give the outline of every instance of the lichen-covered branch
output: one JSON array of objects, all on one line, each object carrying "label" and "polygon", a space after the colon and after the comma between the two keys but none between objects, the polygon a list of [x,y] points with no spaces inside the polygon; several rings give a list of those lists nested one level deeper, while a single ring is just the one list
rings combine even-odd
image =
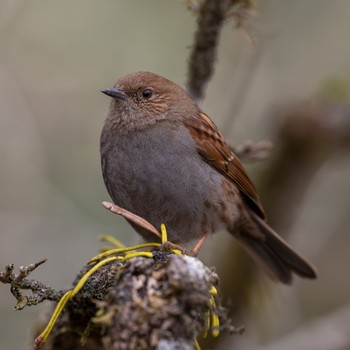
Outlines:
[{"label": "lichen-covered branch", "polygon": [[[96,272],[72,301],[68,305],[65,312],[59,320],[45,347],[46,350],[95,349],[121,350],[126,349],[194,349],[196,337],[200,337],[206,329],[208,312],[213,311],[213,306],[210,302],[210,292],[212,285],[217,283],[218,279],[216,274],[195,258],[167,253],[163,251],[156,251],[153,259],[139,257],[133,258],[122,264],[114,262],[107,265]],[[234,330],[225,317],[221,317],[222,321],[221,325],[222,329]],[[215,312],[225,315],[220,305],[216,305]]]},{"label": "lichen-covered branch", "polygon": [[[12,264],[6,265],[4,271],[0,271],[0,282],[4,284],[10,284],[11,288],[11,292],[16,299],[17,303],[14,310],[20,310],[27,306],[36,305],[40,303],[45,300],[58,301],[64,293],[61,291],[56,291],[40,282],[35,280],[27,279],[28,276],[37,268],[41,265],[46,262],[46,258],[36,263],[31,264],[27,266],[20,266],[18,275],[14,273],[14,265]],[[23,295],[22,290],[30,290],[31,294],[27,295]]]},{"label": "lichen-covered branch", "polygon": [[143,258],[137,258],[127,263],[120,275],[118,287],[111,289],[106,301],[105,311],[110,315],[111,325],[108,329],[108,349],[156,349],[160,348],[171,349],[194,349],[195,338],[200,336],[205,328],[206,314],[210,309],[210,287],[213,282],[217,283],[217,276],[195,258],[176,255],[172,255],[165,258],[160,255],[155,257],[158,262]]},{"label": "lichen-covered branch", "polygon": [[[196,338],[209,331],[216,337],[219,333],[219,329],[240,333],[241,329],[232,327],[220,303],[215,286],[219,282],[215,272],[207,267],[195,257],[185,255],[167,244],[166,230],[162,228],[161,240],[163,244],[157,244],[158,250],[138,252],[139,248],[150,249],[149,244],[111,249],[93,258],[80,272],[73,283],[72,289],[66,292],[54,290],[37,281],[27,279],[30,273],[46,261],[44,260],[26,267],[20,267],[19,274],[14,274],[14,265],[7,265],[4,271],[0,272],[0,282],[11,285],[11,291],[18,301],[16,308],[21,309],[27,306],[37,304],[45,300],[52,300],[58,302],[56,309],[41,317],[34,333],[34,349],[40,349],[45,344],[45,350],[93,349],[192,349],[196,348]],[[149,223],[136,215],[105,201],[104,206],[109,210],[147,228]],[[23,289],[30,289],[32,294],[26,297],[22,294]],[[151,227],[157,238],[159,234],[155,228]],[[118,241],[109,240],[114,244],[120,245]]]}]

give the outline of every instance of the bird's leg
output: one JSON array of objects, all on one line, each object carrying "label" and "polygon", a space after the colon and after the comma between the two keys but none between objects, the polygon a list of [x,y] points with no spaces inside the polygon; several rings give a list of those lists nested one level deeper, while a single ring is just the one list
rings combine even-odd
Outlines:
[{"label": "bird's leg", "polygon": [[195,256],[197,255],[199,251],[202,247],[208,236],[208,232],[207,234],[206,232],[202,234],[200,238],[197,242],[193,249],[191,251],[192,255]]}]

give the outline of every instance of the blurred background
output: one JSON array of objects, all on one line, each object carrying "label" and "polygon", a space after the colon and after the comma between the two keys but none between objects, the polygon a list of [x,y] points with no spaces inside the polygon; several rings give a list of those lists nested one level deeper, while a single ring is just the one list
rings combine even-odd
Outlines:
[{"label": "blurred background", "polygon": [[[202,348],[234,349],[350,349],[350,309],[349,246],[350,202],[349,121],[350,47],[348,41],[350,30],[350,2],[345,0],[317,0],[301,1],[262,0],[257,2],[258,16],[248,21],[248,30],[256,40],[255,47],[228,21],[222,32],[215,74],[208,87],[204,108],[234,146],[248,140],[272,139],[275,146],[268,160],[247,164],[249,172],[257,184],[272,223],[291,243],[317,265],[320,278],[316,281],[296,280],[292,287],[276,286],[255,270],[246,279],[246,262],[241,263],[240,252],[231,236],[221,233],[207,243],[200,256],[210,266],[216,266],[221,278],[224,304],[230,305],[234,322],[246,324],[247,332],[242,336],[225,335]],[[138,243],[140,239],[122,219],[104,210],[101,205],[102,200],[109,200],[100,171],[99,144],[100,131],[108,109],[109,99],[99,91],[111,86],[117,78],[127,73],[140,70],[153,71],[185,86],[188,59],[196,27],[196,18],[181,0],[106,0],[102,1],[82,0],[0,0],[0,269],[10,262],[17,267],[48,258],[48,262],[33,273],[32,277],[57,289],[68,288],[82,266],[99,249],[98,235],[114,234],[126,244]],[[14,312],[15,300],[10,293],[8,285],[0,285],[0,348],[10,350],[27,349],[30,341],[30,331],[40,306]],[[281,165],[282,160],[290,160],[291,166]]]}]

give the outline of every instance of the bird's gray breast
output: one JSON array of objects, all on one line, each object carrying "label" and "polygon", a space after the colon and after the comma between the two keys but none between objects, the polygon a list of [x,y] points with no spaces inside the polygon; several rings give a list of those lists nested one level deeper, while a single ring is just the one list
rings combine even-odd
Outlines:
[{"label": "bird's gray breast", "polygon": [[[182,125],[166,125],[164,120],[164,128],[158,123],[146,129],[127,135],[102,135],[101,142],[102,165],[104,178],[108,190],[114,202],[118,205],[146,219],[159,229],[161,223],[166,224],[170,240],[174,242],[185,242],[198,237],[205,231],[215,231],[221,219],[218,209],[224,201],[221,191],[222,175],[201,159],[197,152],[195,144],[187,129]],[[136,229],[147,239],[155,239],[143,230]]]}]

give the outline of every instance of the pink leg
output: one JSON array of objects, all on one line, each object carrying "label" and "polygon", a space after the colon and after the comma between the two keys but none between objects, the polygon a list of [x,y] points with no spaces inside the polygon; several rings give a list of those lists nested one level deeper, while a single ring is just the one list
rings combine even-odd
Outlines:
[{"label": "pink leg", "polygon": [[203,233],[202,235],[194,247],[191,251],[191,253],[195,256],[197,255],[199,251],[202,247],[208,236],[208,234],[207,233]]}]

